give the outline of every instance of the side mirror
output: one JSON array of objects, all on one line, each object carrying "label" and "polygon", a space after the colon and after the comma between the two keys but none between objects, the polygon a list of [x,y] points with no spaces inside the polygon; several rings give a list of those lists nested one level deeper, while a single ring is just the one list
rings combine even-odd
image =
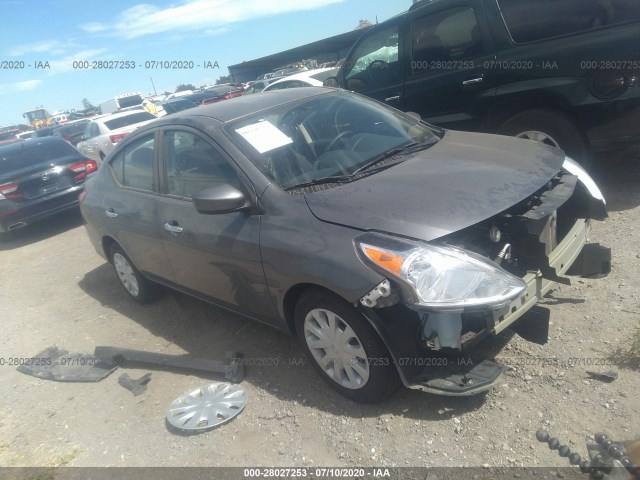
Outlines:
[{"label": "side mirror", "polygon": [[249,204],[243,192],[231,185],[225,183],[204,189],[192,196],[193,203],[197,211],[204,214],[220,214],[243,210],[247,208]]},{"label": "side mirror", "polygon": [[366,83],[364,80],[356,78],[351,78],[346,81],[346,89],[352,91],[356,91],[364,89],[366,87]]},{"label": "side mirror", "polygon": [[330,77],[326,79],[325,79],[323,83],[323,86],[335,88],[339,87],[338,86],[338,82],[336,77]]}]

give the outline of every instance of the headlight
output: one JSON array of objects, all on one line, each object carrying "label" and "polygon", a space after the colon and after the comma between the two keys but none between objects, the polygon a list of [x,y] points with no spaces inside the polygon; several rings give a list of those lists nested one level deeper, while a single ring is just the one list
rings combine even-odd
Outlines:
[{"label": "headlight", "polygon": [[509,302],[522,293],[527,288],[523,280],[507,272],[491,261],[474,253],[449,247],[408,241],[384,235],[374,234],[365,234],[355,239],[357,251],[361,258],[369,265],[385,274],[390,273],[409,286],[415,297],[408,301],[420,306],[441,310],[456,310],[474,307],[497,307]]}]

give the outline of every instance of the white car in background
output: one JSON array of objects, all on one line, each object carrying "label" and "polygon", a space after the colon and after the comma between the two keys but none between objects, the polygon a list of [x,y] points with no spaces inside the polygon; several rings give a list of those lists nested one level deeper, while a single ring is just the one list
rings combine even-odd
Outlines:
[{"label": "white car in background", "polygon": [[334,68],[322,68],[320,69],[310,70],[287,76],[275,81],[267,86],[262,92],[290,88],[316,86],[323,86],[323,82],[328,78],[336,75],[338,69]]},{"label": "white car in background", "polygon": [[99,163],[113,150],[116,144],[130,133],[157,118],[146,110],[132,110],[128,111],[94,118],[87,126],[84,131],[81,142],[79,142],[76,148],[85,155]]}]

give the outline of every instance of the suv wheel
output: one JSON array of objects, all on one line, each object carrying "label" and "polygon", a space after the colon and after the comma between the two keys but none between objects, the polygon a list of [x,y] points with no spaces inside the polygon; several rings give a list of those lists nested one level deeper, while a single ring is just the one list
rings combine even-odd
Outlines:
[{"label": "suv wheel", "polygon": [[591,165],[591,155],[588,143],[584,135],[574,122],[566,115],[558,111],[547,109],[534,109],[514,115],[499,127],[497,133],[536,141],[561,148],[572,158],[587,168]]},{"label": "suv wheel", "polygon": [[121,284],[130,297],[142,304],[147,303],[158,297],[160,286],[152,282],[145,278],[133,264],[118,244],[113,244],[110,251],[111,262],[118,278]]},{"label": "suv wheel", "polygon": [[301,296],[295,310],[296,331],[299,341],[315,368],[329,385],[344,396],[355,401],[366,403],[378,403],[389,397],[399,387],[399,377],[390,355],[380,338],[368,322],[354,307],[338,297],[321,290],[309,290]]}]

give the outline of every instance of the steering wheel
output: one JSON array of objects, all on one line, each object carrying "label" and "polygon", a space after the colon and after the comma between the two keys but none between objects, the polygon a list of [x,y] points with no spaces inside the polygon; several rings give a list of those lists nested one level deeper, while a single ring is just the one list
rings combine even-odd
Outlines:
[{"label": "steering wheel", "polygon": [[339,140],[343,139],[346,135],[350,135],[353,136],[354,132],[349,130],[345,130],[337,135],[329,144],[326,149],[327,152],[331,150]]}]

